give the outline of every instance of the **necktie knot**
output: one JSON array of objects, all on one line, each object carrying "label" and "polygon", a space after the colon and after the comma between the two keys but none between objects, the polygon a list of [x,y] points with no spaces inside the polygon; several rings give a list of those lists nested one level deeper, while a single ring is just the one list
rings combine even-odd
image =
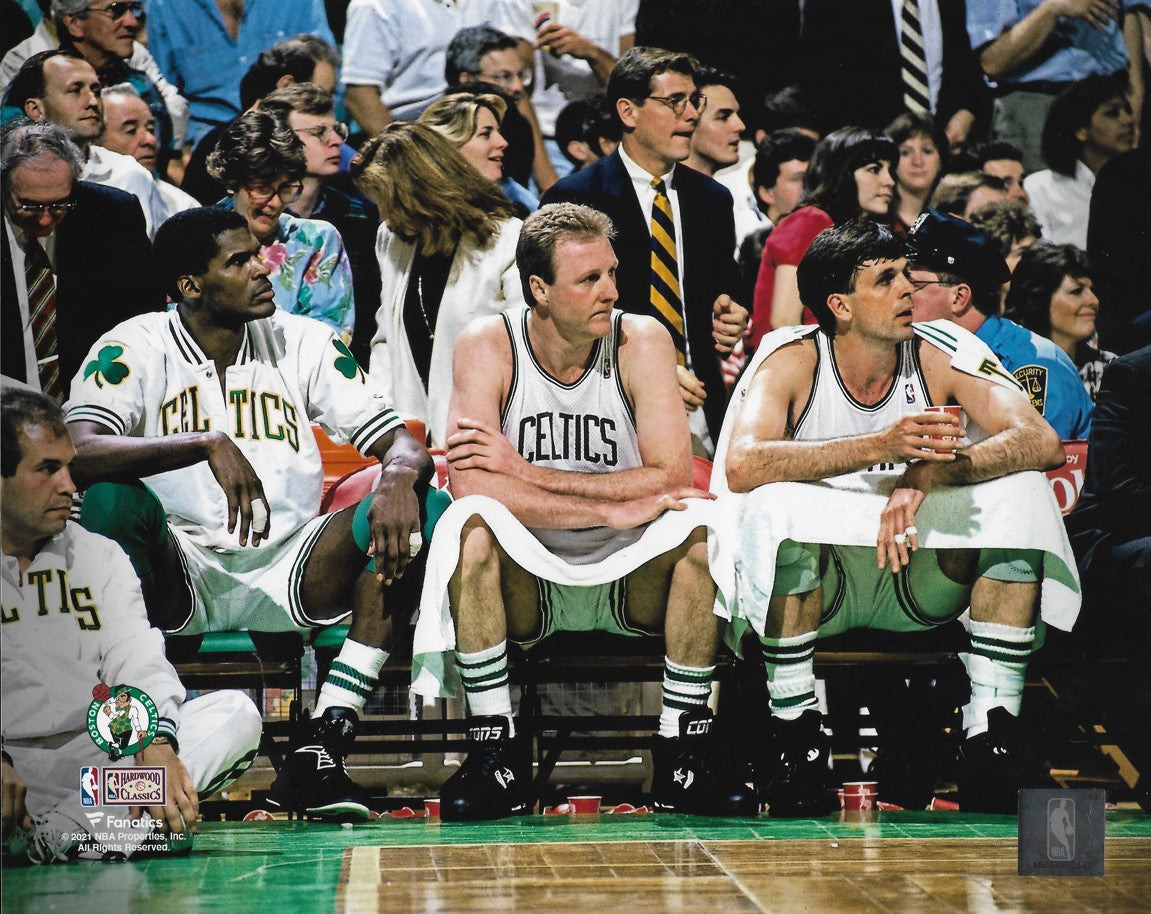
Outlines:
[{"label": "necktie knot", "polygon": [[666,185],[662,178],[656,177],[651,179],[651,185],[655,190],[658,195],[666,195]]}]

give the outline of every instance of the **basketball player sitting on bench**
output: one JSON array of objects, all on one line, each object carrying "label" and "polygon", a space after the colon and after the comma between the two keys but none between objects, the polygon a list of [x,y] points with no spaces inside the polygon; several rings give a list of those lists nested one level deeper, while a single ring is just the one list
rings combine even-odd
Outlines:
[{"label": "basketball player sitting on bench", "polygon": [[[1069,629],[1079,605],[1078,583],[1058,508],[1042,474],[1020,472],[1055,467],[1064,459],[1058,437],[983,343],[947,320],[912,324],[912,292],[904,246],[886,227],[857,220],[819,234],[797,269],[800,294],[819,319],[819,327],[783,328],[765,337],[732,402],[720,442],[713,488],[725,503],[729,491],[743,493],[731,507],[741,559],[737,615],[755,627],[763,645],[775,742],[762,777],[772,815],[805,816],[831,811],[826,789],[827,747],[821,735],[813,665],[814,640],[857,627],[911,632],[950,622],[970,604],[970,652],[962,655],[971,681],[971,700],[963,709],[966,738],[961,748],[960,801],[964,810],[1014,812],[1019,781],[1016,722],[1041,599],[1044,620]],[[959,404],[970,419],[965,433],[957,417],[927,409],[934,405]]]},{"label": "basketball player sitting on bench", "polygon": [[[73,382],[67,420],[78,450],[74,473],[87,484],[81,523],[120,542],[142,580],[150,618],[157,627],[187,635],[224,630],[311,632],[313,628],[338,622],[352,606],[351,630],[319,693],[313,719],[301,722],[269,800],[272,804],[318,816],[369,816],[368,797],[349,777],[344,764],[362,711],[386,657],[391,634],[382,587],[402,575],[421,537],[421,498],[426,497],[433,463],[343,345],[322,323],[277,309],[261,252],[242,216],[214,207],[188,210],[166,221],[155,238],[154,260],[176,309],[126,320],[97,341]],[[383,464],[378,486],[357,506],[318,518],[323,473],[311,420]],[[365,569],[374,556],[374,576]]]},{"label": "basketball player sitting on bench", "polygon": [[453,694],[461,679],[472,719],[468,759],[441,788],[441,816],[446,820],[496,819],[529,811],[531,764],[514,731],[508,673],[507,641],[530,647],[558,630],[604,630],[625,635],[665,635],[667,657],[653,788],[656,809],[712,815],[754,814],[754,792],[714,764],[709,697],[719,622],[712,609],[715,588],[707,563],[707,534],[714,506],[707,493],[691,488],[690,437],[676,378],[676,355],[670,336],[655,319],[618,312],[611,220],[589,207],[565,203],[545,206],[525,221],[516,252],[527,304],[471,323],[455,347],[453,393],[449,410],[448,461],[455,502],[441,518],[429,558],[414,646],[414,690],[426,694]]}]

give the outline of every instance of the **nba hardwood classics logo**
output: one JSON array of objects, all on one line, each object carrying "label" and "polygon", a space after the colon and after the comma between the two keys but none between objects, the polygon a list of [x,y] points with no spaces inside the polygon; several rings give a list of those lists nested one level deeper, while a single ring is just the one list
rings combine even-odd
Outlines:
[{"label": "nba hardwood classics logo", "polygon": [[94,743],[114,762],[125,756],[137,754],[151,743],[156,734],[159,717],[156,707],[150,697],[140,690],[128,685],[118,685],[111,687],[99,682],[92,690],[93,699],[87,713],[87,729]]}]

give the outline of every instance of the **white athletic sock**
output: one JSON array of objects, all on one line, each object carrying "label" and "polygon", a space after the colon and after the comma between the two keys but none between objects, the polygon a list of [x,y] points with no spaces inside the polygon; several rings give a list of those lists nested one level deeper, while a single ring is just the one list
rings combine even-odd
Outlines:
[{"label": "white athletic sock", "polygon": [[514,737],[515,729],[512,713],[508,668],[507,643],[505,639],[493,647],[474,652],[456,652],[457,664],[467,700],[469,710],[472,716],[503,716],[509,721],[509,735]]},{"label": "white athletic sock", "polygon": [[346,638],[339,654],[332,663],[327,677],[322,685],[313,714],[314,719],[320,717],[326,709],[333,706],[350,708],[358,714],[362,712],[368,697],[375,688],[381,669],[388,659],[388,652]]},{"label": "white athletic sock", "polygon": [[665,662],[663,682],[663,703],[660,717],[659,736],[675,738],[679,736],[679,720],[682,713],[706,706],[711,690],[711,683],[715,669],[714,665],[700,668],[681,665],[675,663],[665,656]]},{"label": "white athletic sock", "polygon": [[772,716],[790,720],[796,719],[809,709],[819,707],[815,689],[814,650],[817,632],[812,632],[780,639],[760,637],[764,655],[769,697],[769,705]]},{"label": "white athletic sock", "polygon": [[959,654],[965,665],[971,682],[971,702],[963,708],[963,722],[968,738],[988,731],[987,714],[991,708],[1001,706],[1017,717],[1020,711],[1027,664],[1034,647],[1035,626],[1023,628],[1007,625],[972,620],[970,624],[971,652]]}]

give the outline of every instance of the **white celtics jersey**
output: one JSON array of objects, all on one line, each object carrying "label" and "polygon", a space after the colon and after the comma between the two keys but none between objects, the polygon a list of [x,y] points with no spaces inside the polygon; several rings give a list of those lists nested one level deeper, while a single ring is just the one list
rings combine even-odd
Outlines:
[{"label": "white celtics jersey", "polygon": [[[905,415],[920,412],[932,405],[922,373],[917,354],[918,339],[914,337],[899,344],[892,386],[876,404],[863,404],[851,395],[839,374],[830,337],[821,330],[812,333],[817,349],[817,361],[810,398],[797,420],[793,435],[795,440],[816,441],[859,436],[872,433],[888,427]],[[896,463],[871,468],[880,471],[896,470]]]},{"label": "white celtics jersey", "polygon": [[[586,473],[605,473],[642,466],[633,411],[624,392],[618,365],[618,354],[621,311],[613,315],[612,330],[594,346],[586,371],[572,384],[563,384],[547,373],[536,360],[527,337],[528,308],[524,306],[502,312],[513,350],[513,372],[506,405],[501,416],[502,432],[528,462],[555,469]],[[532,529],[532,533],[552,552],[575,564],[591,564],[638,539],[643,529],[620,531],[605,526],[580,530]]]},{"label": "white celtics jersey", "polygon": [[[269,544],[278,544],[317,515],[322,489],[322,461],[309,423],[318,422],[336,442],[350,442],[364,454],[380,436],[403,423],[346,348],[324,324],[277,310],[272,316],[249,323],[236,363],[227,369],[223,388],[215,362],[206,357],[175,311],[145,314],[119,324],[95,343],[72,384],[67,420],[97,422],[119,436],[158,437],[185,432],[219,430],[228,434],[255,469],[272,512]],[[144,479],[161,500],[171,524],[184,530],[199,545],[221,552],[241,552],[237,533],[227,533],[227,500],[205,460],[194,465]]]}]

